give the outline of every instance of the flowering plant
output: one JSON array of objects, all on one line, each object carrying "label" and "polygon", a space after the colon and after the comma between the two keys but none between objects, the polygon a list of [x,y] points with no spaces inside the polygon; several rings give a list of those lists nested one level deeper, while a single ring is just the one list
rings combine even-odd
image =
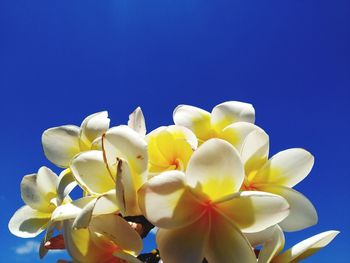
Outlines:
[{"label": "flowering plant", "polygon": [[[45,130],[42,136],[43,149],[47,159],[64,170],[58,175],[46,167],[41,167],[38,172],[24,176],[21,183],[21,196],[26,205],[17,210],[9,222],[9,229],[14,235],[25,238],[35,237],[46,230],[39,251],[41,259],[50,249],[66,249],[74,262],[119,262],[210,263],[297,262],[311,255],[329,243],[340,232],[327,231],[302,241],[287,251],[282,252],[284,245],[284,231],[296,231],[304,229],[317,223],[317,213],[311,202],[303,195],[292,188],[310,174],[314,161],[313,156],[304,149],[296,148],[286,150],[269,157],[269,138],[263,129],[255,125],[255,111],[252,105],[243,102],[229,101],[215,106],[211,113],[193,106],[181,105],[174,110],[173,118],[175,125],[160,127],[147,134],[144,116],[139,107],[129,117],[128,125],[111,127],[107,112],[100,112],[88,116],[80,126],[66,125]],[[156,238],[157,248],[149,253],[142,254],[142,240],[153,229],[157,230]],[[82,188],[82,197],[74,200],[69,196],[75,187]]]}]

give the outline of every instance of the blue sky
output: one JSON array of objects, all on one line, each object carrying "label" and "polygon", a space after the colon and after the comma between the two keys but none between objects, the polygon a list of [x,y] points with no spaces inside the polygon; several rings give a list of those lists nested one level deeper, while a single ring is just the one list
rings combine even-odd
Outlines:
[{"label": "blue sky", "polygon": [[[271,137],[271,154],[290,147],[304,147],[315,155],[316,161],[313,171],[297,188],[312,200],[318,211],[319,224],[306,230],[288,235],[287,246],[312,235],[330,229],[343,231],[332,244],[306,262],[347,262],[350,224],[349,204],[350,198],[349,140],[350,118],[349,100],[350,74],[350,2],[346,0],[329,1],[319,0],[223,0],[110,0],[98,1],[44,0],[31,1],[17,0],[1,0],[0,5],[0,70],[1,156],[0,197],[1,212],[0,233],[2,248],[1,262],[40,262],[33,250],[37,244],[10,235],[6,225],[11,216],[22,204],[19,187],[22,176],[34,172],[43,165],[55,168],[44,157],[40,142],[41,133],[47,128],[64,124],[79,124],[86,115],[108,109],[114,125],[126,123],[128,114],[138,105],[143,108],[149,129],[172,123],[172,112],[175,106],[182,103],[195,105],[209,110],[218,103],[228,100],[239,100],[252,103],[256,107],[258,125],[264,128]],[[66,254],[50,254],[44,262],[52,262]]]}]

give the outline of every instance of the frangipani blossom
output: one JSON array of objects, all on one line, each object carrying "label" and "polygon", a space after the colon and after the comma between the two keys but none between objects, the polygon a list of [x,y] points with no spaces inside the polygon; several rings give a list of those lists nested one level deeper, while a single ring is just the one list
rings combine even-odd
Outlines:
[{"label": "frangipani blossom", "polygon": [[185,127],[176,125],[165,127],[160,127],[153,131],[147,135],[146,140],[148,144],[149,166],[149,172],[151,175],[158,174],[165,171],[170,170],[177,170],[184,171],[191,156],[193,152],[197,147],[197,139],[193,132]]},{"label": "frangipani blossom", "polygon": [[340,231],[326,231],[311,237],[300,242],[284,252],[281,253],[284,247],[285,243],[285,238],[282,229],[277,225],[258,233],[248,234],[247,236],[253,246],[261,245],[262,243],[262,248],[259,253],[258,259],[258,263],[281,263],[298,262],[312,255],[317,252],[321,249],[329,244],[337,235]]},{"label": "frangipani blossom", "polygon": [[88,228],[84,229],[73,229],[72,224],[72,220],[66,220],[64,223],[64,227],[63,231],[65,247],[72,258],[74,262],[87,263],[127,263],[142,263],[135,257],[142,251],[142,240],[138,233],[120,216],[113,214],[98,216],[93,218]]},{"label": "frangipani blossom", "polygon": [[58,180],[58,176],[47,167],[41,167],[36,174],[25,175],[21,183],[21,196],[26,205],[17,210],[11,219],[8,226],[11,233],[19,237],[26,238],[35,237],[45,230],[49,223],[53,212],[59,204],[56,188]]},{"label": "frangipani blossom", "polygon": [[107,111],[97,113],[93,114],[84,119],[80,127],[73,125],[67,125],[51,128],[45,131],[42,135],[42,143],[45,155],[50,161],[60,167],[67,168],[69,165],[72,158],[79,153],[85,151],[93,149],[100,149],[100,142],[102,134],[109,128],[110,118],[109,120]]},{"label": "frangipani blossom", "polygon": [[187,105],[180,105],[174,110],[173,117],[174,123],[191,129],[197,137],[200,144],[211,138],[219,138],[227,140],[235,146],[241,139],[242,133],[246,134],[247,130],[254,128],[254,125],[246,125],[249,124],[253,124],[255,120],[255,110],[251,104],[235,101],[229,101],[220,104],[214,107],[211,113],[196,107]]},{"label": "frangipani blossom", "polygon": [[188,164],[185,175],[182,171],[167,171],[151,178],[139,191],[139,203],[144,215],[148,220],[159,228],[157,235],[157,242],[162,260],[167,263],[200,263],[205,257],[209,263],[256,262],[256,257],[249,243],[241,231],[252,232],[260,231],[283,220],[289,214],[289,206],[285,199],[276,195],[260,192],[238,192],[244,179],[244,169],[238,153],[232,145],[225,141],[218,139],[211,139],[203,144],[194,152]]},{"label": "frangipani blossom", "polygon": [[292,188],[306,177],[312,169],[314,162],[314,157],[304,149],[296,148],[286,150],[279,152],[268,160],[269,150],[269,136],[261,130],[250,133],[246,138],[241,149],[241,157],[244,164],[245,172],[246,176],[241,190],[255,190],[273,193],[284,197],[290,205],[290,215],[279,225],[286,231],[297,231],[313,225],[317,223],[317,213],[311,202],[302,194]]}]

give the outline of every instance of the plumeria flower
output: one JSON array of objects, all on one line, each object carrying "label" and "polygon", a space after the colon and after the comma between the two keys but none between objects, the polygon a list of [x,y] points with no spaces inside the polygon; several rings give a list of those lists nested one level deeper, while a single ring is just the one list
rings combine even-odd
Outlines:
[{"label": "plumeria flower", "polygon": [[65,247],[72,258],[73,262],[90,263],[142,263],[135,257],[142,251],[142,240],[138,233],[120,216],[113,214],[98,216],[93,218],[88,228],[82,229],[74,229],[72,226],[72,220],[66,220],[64,223],[64,227],[63,231]]},{"label": "plumeria flower", "polygon": [[110,120],[107,111],[97,113],[93,114],[84,119],[80,127],[73,125],[67,125],[51,128],[45,131],[42,135],[42,143],[45,155],[50,161],[60,167],[65,168],[69,166],[70,162],[74,156],[81,152],[93,149],[99,149],[101,137],[104,132],[106,132],[109,127]]},{"label": "plumeria flower", "polygon": [[184,171],[191,156],[193,152],[197,147],[197,139],[193,132],[185,127],[176,125],[165,127],[160,127],[148,134],[146,138],[148,144],[149,166],[149,172],[151,175],[158,174],[165,171],[170,170],[179,170]]},{"label": "plumeria flower", "polygon": [[139,191],[139,203],[145,217],[153,224],[160,228],[157,233],[157,242],[162,260],[167,263],[200,263],[205,258],[211,263],[256,262],[256,257],[249,243],[241,231],[250,232],[260,231],[283,220],[289,213],[288,204],[284,198],[272,194],[260,192],[238,192],[244,179],[244,169],[238,153],[232,145],[225,141],[218,139],[212,139],[202,144],[193,154],[186,169],[186,174],[180,171],[167,171],[151,178]]},{"label": "plumeria flower", "polygon": [[138,204],[137,191],[145,181],[147,177],[147,145],[144,139],[137,133],[127,126],[114,127],[107,131],[103,137],[103,151],[93,150],[82,153],[73,158],[70,166],[75,179],[82,189],[90,195],[76,200],[71,203],[59,207],[53,215],[53,219],[57,221],[65,220],[75,218],[73,225],[76,228],[86,228],[89,224],[92,216],[113,213],[120,213],[124,216],[132,216],[141,214]]},{"label": "plumeria flower", "polygon": [[246,176],[241,190],[255,190],[273,193],[284,197],[290,205],[290,215],[279,225],[286,231],[297,231],[313,225],[317,223],[317,213],[311,202],[303,195],[292,188],[306,177],[312,169],[314,162],[314,157],[306,150],[298,148],[289,149],[279,152],[268,160],[269,150],[269,136],[261,130],[250,133],[246,138],[241,149],[241,157],[244,164],[245,172]]},{"label": "plumeria flower", "polygon": [[266,229],[266,230],[257,233],[247,234],[247,237],[253,246],[262,245],[262,249],[259,252],[258,263],[281,263],[298,262],[312,255],[317,252],[321,249],[329,244],[339,233],[339,231],[326,231],[311,237],[300,242],[284,252],[282,252],[285,244],[285,238],[282,229],[277,225]]},{"label": "plumeria flower", "polygon": [[17,210],[11,219],[8,226],[11,233],[19,237],[26,238],[35,237],[45,230],[49,223],[53,212],[59,204],[57,197],[57,192],[56,188],[58,180],[58,176],[47,167],[41,167],[36,174],[25,175],[21,182],[21,196],[26,205]]},{"label": "plumeria flower", "polygon": [[254,125],[249,125],[254,123],[255,119],[255,110],[251,104],[235,101],[229,101],[220,104],[214,107],[211,113],[196,107],[187,105],[180,105],[174,110],[173,119],[175,124],[187,127],[193,131],[197,137],[200,144],[211,138],[219,138],[227,140],[235,146],[240,141],[242,136],[254,129]]}]

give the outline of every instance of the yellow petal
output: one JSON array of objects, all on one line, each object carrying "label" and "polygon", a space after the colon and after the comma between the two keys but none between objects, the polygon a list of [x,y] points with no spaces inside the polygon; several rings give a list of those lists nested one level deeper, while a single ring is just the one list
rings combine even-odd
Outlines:
[{"label": "yellow petal", "polygon": [[219,139],[211,139],[200,146],[193,154],[188,164],[186,172],[186,179],[189,186],[206,195],[213,201],[227,195],[237,192],[241,186],[244,178],[244,173],[243,166],[238,153],[234,148],[234,147],[227,142]]}]

